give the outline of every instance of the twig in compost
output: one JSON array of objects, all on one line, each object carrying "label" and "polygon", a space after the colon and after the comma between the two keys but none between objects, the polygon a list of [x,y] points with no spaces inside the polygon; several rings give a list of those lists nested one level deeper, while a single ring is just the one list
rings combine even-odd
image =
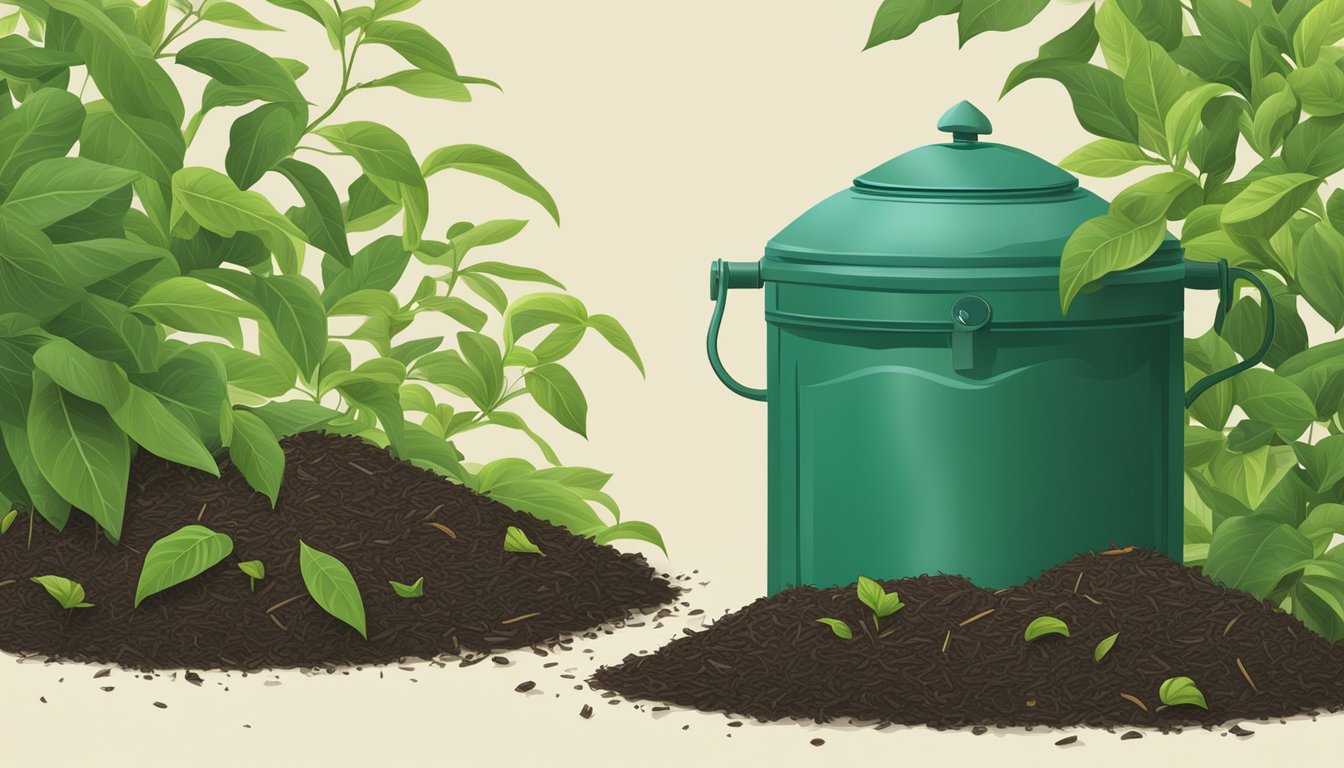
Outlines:
[{"label": "twig in compost", "polygon": [[16,583],[16,580],[12,579],[8,579],[6,580],[0,581],[0,587],[7,586]]},{"label": "twig in compost", "polygon": [[1235,660],[1238,668],[1254,692],[1259,693],[1258,688],[1249,674],[1240,657],[1238,656]]},{"label": "twig in compost", "polygon": [[1121,692],[1120,697],[1136,705],[1145,712],[1149,711],[1147,706],[1138,698],[1128,693]]},{"label": "twig in compost", "polygon": [[197,523],[198,522],[202,521],[204,515],[208,504],[208,502],[203,502],[196,518]]},{"label": "twig in compost", "polygon": [[1082,596],[1090,602],[1096,605],[1102,605],[1101,601],[1096,600],[1089,595],[1085,593]]},{"label": "twig in compost", "polygon": [[990,608],[962,621],[958,626],[963,627],[994,612],[995,608]]},{"label": "twig in compost", "polygon": [[271,614],[288,604],[300,599],[301,595],[295,595],[276,604],[267,609],[267,614]]},{"label": "twig in compost", "polygon": [[1073,588],[1073,593],[1076,594],[1082,578],[1084,573],[1080,570],[1079,572]]},{"label": "twig in compost", "polygon": [[529,619],[541,615],[541,612],[532,612],[502,621],[501,624],[511,624]]},{"label": "twig in compost", "polygon": [[457,535],[455,531],[449,527],[440,523],[434,522],[429,522],[427,525],[441,531],[453,539],[457,539]]},{"label": "twig in compost", "polygon": [[367,475],[372,476],[374,475],[374,472],[353,461],[349,461],[348,464],[355,469]]},{"label": "twig in compost", "polygon": [[276,625],[279,628],[283,631],[287,631],[287,627],[274,615],[268,613],[268,616]]},{"label": "twig in compost", "polygon": [[1232,618],[1225,627],[1223,632],[1223,636],[1226,636],[1232,627],[1240,617],[1240,613],[1238,615]]},{"label": "twig in compost", "polygon": [[1134,552],[1136,548],[1132,545],[1121,548],[1117,548],[1103,551],[1097,554],[1104,556],[1108,556],[1128,554]]},{"label": "twig in compost", "polygon": [[945,636],[941,651],[944,654],[946,654],[948,646],[950,642],[951,630],[948,630]]}]

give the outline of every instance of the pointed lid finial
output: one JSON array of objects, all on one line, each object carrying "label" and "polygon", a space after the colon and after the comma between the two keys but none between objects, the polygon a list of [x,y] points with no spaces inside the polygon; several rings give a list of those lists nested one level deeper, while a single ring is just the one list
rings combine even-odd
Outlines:
[{"label": "pointed lid finial", "polygon": [[979,135],[992,133],[992,126],[986,115],[968,101],[962,100],[945,112],[938,122],[937,128],[941,131],[953,133],[953,141],[964,142],[973,142],[977,140]]}]

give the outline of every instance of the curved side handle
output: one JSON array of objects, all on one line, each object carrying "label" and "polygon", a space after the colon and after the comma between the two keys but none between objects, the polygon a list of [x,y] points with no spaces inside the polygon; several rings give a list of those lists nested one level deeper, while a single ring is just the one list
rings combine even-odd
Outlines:
[{"label": "curved side handle", "polygon": [[1259,349],[1248,358],[1228,368],[1213,373],[1199,380],[1190,388],[1185,397],[1185,405],[1188,409],[1198,397],[1213,386],[1259,364],[1272,346],[1275,334],[1276,318],[1272,296],[1264,282],[1251,271],[1236,267],[1229,267],[1225,259],[1215,263],[1186,261],[1186,287],[1201,289],[1218,289],[1220,297],[1214,329],[1221,331],[1223,321],[1235,298],[1234,284],[1240,278],[1253,284],[1259,291],[1266,318],[1264,337]]},{"label": "curved side handle", "polygon": [[728,373],[719,356],[718,349],[718,337],[726,302],[727,291],[732,288],[761,288],[763,283],[758,262],[727,262],[717,259],[711,267],[711,297],[716,301],[707,336],[707,348],[710,364],[717,376],[729,390],[743,397],[758,401],[766,401],[767,390],[748,387],[740,383]]}]

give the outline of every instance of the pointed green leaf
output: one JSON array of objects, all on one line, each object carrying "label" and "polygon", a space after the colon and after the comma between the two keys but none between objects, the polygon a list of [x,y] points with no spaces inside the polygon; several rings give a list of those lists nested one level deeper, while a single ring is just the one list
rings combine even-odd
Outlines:
[{"label": "pointed green leaf", "polygon": [[285,465],[285,456],[274,433],[260,417],[247,410],[235,409],[232,414],[233,435],[229,445],[229,457],[252,487],[266,496],[274,507],[277,500]]},{"label": "pointed green leaf", "polygon": [[1293,35],[1293,54],[1299,66],[1311,66],[1319,56],[1322,48],[1337,42],[1344,36],[1344,0],[1324,0],[1305,13]]},{"label": "pointed green leaf", "polygon": [[1286,440],[1297,439],[1315,419],[1315,407],[1313,402],[1301,389],[1286,378],[1272,371],[1256,368],[1244,372],[1233,379],[1236,393],[1236,401],[1251,418],[1272,424],[1279,436]]},{"label": "pointed green leaf", "polygon": [[1067,624],[1058,618],[1047,616],[1040,616],[1030,622],[1023,633],[1026,641],[1030,642],[1045,636],[1055,634],[1070,638],[1070,634]]},{"label": "pointed green leaf", "polygon": [[280,343],[298,367],[300,374],[306,378],[317,368],[326,350],[328,336],[326,311],[315,286],[306,278],[295,275],[257,277],[256,302],[270,323]]},{"label": "pointed green leaf", "polygon": [[1073,172],[1096,177],[1115,177],[1144,166],[1165,165],[1164,161],[1146,154],[1137,144],[1109,139],[1099,139],[1078,149],[1060,161],[1060,167]]},{"label": "pointed green leaf", "polygon": [[540,407],[556,419],[561,425],[586,438],[587,401],[580,387],[570,372],[558,363],[549,363],[527,371],[524,376],[527,390]]},{"label": "pointed green leaf", "polygon": [[963,0],[958,18],[959,45],[963,45],[972,38],[986,31],[1006,31],[1016,29],[1025,25],[1034,19],[1048,4],[1049,0]]},{"label": "pointed green leaf", "polygon": [[1208,707],[1203,694],[1189,677],[1177,676],[1165,680],[1160,686],[1159,695],[1160,700],[1167,706],[1194,705],[1206,710]]},{"label": "pointed green leaf", "polygon": [[481,176],[495,181],[516,192],[533,200],[542,206],[558,224],[560,219],[557,207],[549,192],[513,159],[505,154],[481,145],[465,144],[443,147],[431,153],[420,168],[425,178],[444,170],[457,170]]},{"label": "pointed green leaf", "polygon": [[257,182],[261,177],[293,152],[302,130],[291,107],[284,104],[265,104],[235,120],[230,129],[230,143],[225,159],[225,167],[229,176],[240,189],[247,189]]},{"label": "pointed green leaf", "polygon": [[28,168],[18,180],[0,208],[0,213],[40,229],[86,209],[100,199],[128,185],[139,176],[136,172],[77,157],[63,157],[38,161]]},{"label": "pointed green leaf", "polygon": [[374,20],[364,28],[364,43],[387,46],[404,58],[408,62],[419,69],[446,77],[455,78],[458,74],[450,54],[437,37],[418,25],[409,22],[390,20]]},{"label": "pointed green leaf", "polygon": [[399,597],[409,599],[422,597],[424,592],[424,577],[422,576],[410,585],[395,581],[388,581],[395,592]]},{"label": "pointed green leaf", "polygon": [[962,0],[883,0],[875,16],[865,49],[866,50],[886,42],[902,39],[910,35],[922,24],[936,17],[957,12],[962,4]]},{"label": "pointed green leaf", "polygon": [[815,621],[827,625],[832,631],[835,636],[845,640],[852,640],[853,634],[849,626],[842,620],[831,618],[820,618]]},{"label": "pointed green leaf", "polygon": [[83,293],[78,287],[71,285],[57,269],[58,261],[50,241],[42,232],[31,226],[0,215],[0,305],[5,311],[26,314],[40,320],[46,320],[58,314],[81,298]]},{"label": "pointed green leaf", "polygon": [[85,602],[85,589],[78,583],[64,577],[52,575],[31,577],[31,581],[40,585],[65,609],[93,607],[91,603]]},{"label": "pointed green leaf", "polygon": [[545,555],[528,537],[525,532],[514,526],[507,526],[504,542],[504,550],[507,552]]},{"label": "pointed green leaf", "polygon": [[1075,115],[1084,129],[1098,136],[1134,143],[1139,141],[1138,118],[1125,99],[1124,81],[1115,73],[1089,63],[1064,59],[1037,59],[1018,66],[1010,75],[1002,91],[1004,95],[1025,81],[1042,78],[1056,80],[1064,86],[1071,99]]},{"label": "pointed green leaf", "polygon": [[243,345],[239,318],[259,319],[262,315],[248,303],[217,290],[198,278],[192,277],[173,277],[148,290],[131,310],[136,313],[179,330],[221,336],[237,346]]},{"label": "pointed green leaf", "polygon": [[183,169],[174,174],[172,182],[173,218],[175,224],[187,215],[205,229],[229,238],[241,231],[258,236],[275,257],[282,270],[287,273],[297,273],[301,264],[303,232],[276,210],[268,199],[256,192],[240,190],[227,176],[206,168],[194,167]]},{"label": "pointed green leaf", "polygon": [[632,340],[622,325],[612,316],[601,314],[589,315],[587,323],[589,327],[595,329],[603,336],[612,347],[619,351],[631,360],[643,376],[645,373],[644,366]]},{"label": "pointed green leaf", "polygon": [[309,593],[323,610],[357,630],[363,637],[367,638],[365,611],[358,587],[348,568],[335,557],[315,549],[300,540],[300,563],[302,576]]},{"label": "pointed green leaf", "polygon": [[1336,503],[1323,503],[1312,508],[1298,528],[1298,532],[1311,541],[1315,557],[1320,557],[1331,545],[1336,535],[1344,535],[1344,505]]},{"label": "pointed green leaf", "polygon": [[1119,633],[1114,633],[1102,639],[1096,646],[1093,653],[1094,662],[1100,662],[1110,651],[1114,645],[1118,637]]},{"label": "pointed green leaf", "polygon": [[623,521],[610,526],[598,533],[594,540],[598,544],[608,544],[620,540],[631,540],[647,542],[656,546],[666,555],[667,551],[664,541],[658,529],[648,523],[641,521]]},{"label": "pointed green leaf", "polygon": [[370,121],[355,121],[321,128],[315,131],[343,153],[353,157],[370,177],[411,185],[424,184],[420,169],[405,139],[388,127]]},{"label": "pointed green leaf", "polygon": [[1205,576],[1263,599],[1269,595],[1284,576],[1300,568],[1302,561],[1312,559],[1314,551],[1312,542],[1292,526],[1269,519],[1255,516],[1236,516],[1226,520],[1215,529],[1203,571]]},{"label": "pointed green leaf", "polygon": [[350,266],[353,260],[346,233],[339,197],[327,176],[318,168],[290,157],[282,160],[274,167],[289,180],[304,201],[301,215],[296,215],[297,211],[292,211],[290,216],[304,233],[308,241],[343,265]]},{"label": "pointed green leaf", "polygon": [[32,357],[33,365],[49,377],[64,390],[79,397],[99,404],[110,410],[118,409],[129,396],[130,387],[125,372],[114,363],[95,357],[64,338],[53,338],[35,351]]},{"label": "pointed green leaf", "polygon": [[231,538],[200,525],[185,526],[157,540],[147,552],[138,581],[134,603],[136,607],[146,598],[197,576],[220,562],[233,551],[233,543]]},{"label": "pointed green leaf", "polygon": [[284,31],[279,28],[262,22],[246,9],[234,3],[221,0],[204,5],[200,13],[200,19],[225,26],[249,30],[266,31]]},{"label": "pointed green leaf", "polygon": [[1296,254],[1297,264],[1296,285],[1309,304],[1337,331],[1344,327],[1344,237],[1325,221],[1321,221],[1307,230],[1298,243]]},{"label": "pointed green leaf", "polygon": [[242,561],[237,564],[238,569],[252,579],[264,579],[266,574],[264,563],[258,560]]},{"label": "pointed green leaf", "polygon": [[1061,263],[1060,280],[1061,309],[1066,313],[1073,300],[1084,287],[1109,273],[1126,269],[1140,263],[1153,253],[1160,244],[1165,234],[1165,218],[1137,224],[1116,215],[1107,215],[1088,220],[1078,227],[1066,243]]},{"label": "pointed green leaf", "polygon": [[219,476],[218,466],[199,434],[174,416],[156,396],[141,387],[130,386],[127,397],[121,406],[110,412],[119,427],[139,446],[160,457]]},{"label": "pointed green leaf", "polygon": [[176,54],[176,63],[202,73],[228,86],[246,88],[254,97],[266,101],[304,104],[306,100],[295,84],[294,78],[287,69],[269,55],[241,41],[228,38],[209,38],[189,43]]}]

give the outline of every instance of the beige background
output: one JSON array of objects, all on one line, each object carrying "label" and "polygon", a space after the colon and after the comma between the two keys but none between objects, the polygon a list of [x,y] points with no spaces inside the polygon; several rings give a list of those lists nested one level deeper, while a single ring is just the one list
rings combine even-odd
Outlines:
[{"label": "beige background", "polygon": [[[667,536],[671,560],[644,546],[657,566],[701,573],[691,600],[714,616],[754,599],[764,587],[765,408],[728,393],[704,360],[708,266],[712,259],[750,260],[790,220],[859,173],[912,146],[941,140],[933,125],[945,108],[965,97],[990,114],[997,139],[1056,161],[1089,138],[1077,127],[1062,87],[1039,80],[997,100],[1006,70],[1075,18],[1081,7],[1054,5],[1028,30],[980,37],[958,52],[952,19],[933,21],[909,40],[860,53],[877,1],[649,0],[426,0],[408,16],[442,37],[464,72],[498,79],[505,93],[478,88],[475,104],[427,103],[392,92],[364,92],[350,99],[336,119],[376,118],[402,130],[420,156],[445,143],[480,142],[511,153],[554,192],[564,223],[558,229],[534,205],[486,182],[459,175],[434,178],[431,232],[439,236],[452,221],[507,217],[532,218],[526,233],[488,255],[548,269],[595,311],[617,315],[634,336],[647,363],[648,380],[594,337],[581,347],[572,364],[591,401],[588,443],[536,417],[566,461],[615,472],[610,488],[629,517],[653,521]],[[345,676],[208,676],[201,689],[165,678],[146,681],[120,671],[95,682],[92,667],[0,663],[0,735],[5,765],[437,765],[488,760],[496,765],[717,765],[752,759],[784,766],[898,759],[1005,765],[1130,765],[1145,761],[1264,765],[1321,759],[1336,750],[1344,718],[1261,727],[1249,741],[1201,731],[1121,743],[1113,733],[1079,731],[1083,747],[1053,747],[1060,732],[983,735],[894,728],[882,732],[788,724],[727,729],[721,716],[674,711],[659,718],[606,703],[557,676],[568,666],[581,678],[594,667],[585,655],[571,652],[554,671],[529,654],[508,668],[369,670]],[[240,1],[259,15],[296,31],[285,34],[240,34],[273,53],[321,62],[303,81],[306,94],[330,94],[338,76],[322,35],[305,20],[256,0]],[[730,370],[750,385],[763,381],[764,331],[759,295],[734,295],[721,343]],[[588,644],[598,664],[659,645],[685,625],[673,622],[663,630],[628,630]],[[226,145],[230,110],[209,117],[188,161],[218,163]],[[513,434],[485,434],[464,444],[470,457],[536,454]],[[1208,297],[1192,297],[1189,331],[1200,334],[1212,320]],[[390,53],[366,48],[358,69],[371,74],[396,64]],[[353,168],[324,155],[305,154],[346,182]],[[526,678],[538,681],[538,691],[524,698],[511,689]],[[1124,183],[1091,180],[1087,185],[1108,196]],[[263,188],[280,199],[291,192],[270,179]],[[584,702],[599,710],[590,722],[576,716]]]}]

